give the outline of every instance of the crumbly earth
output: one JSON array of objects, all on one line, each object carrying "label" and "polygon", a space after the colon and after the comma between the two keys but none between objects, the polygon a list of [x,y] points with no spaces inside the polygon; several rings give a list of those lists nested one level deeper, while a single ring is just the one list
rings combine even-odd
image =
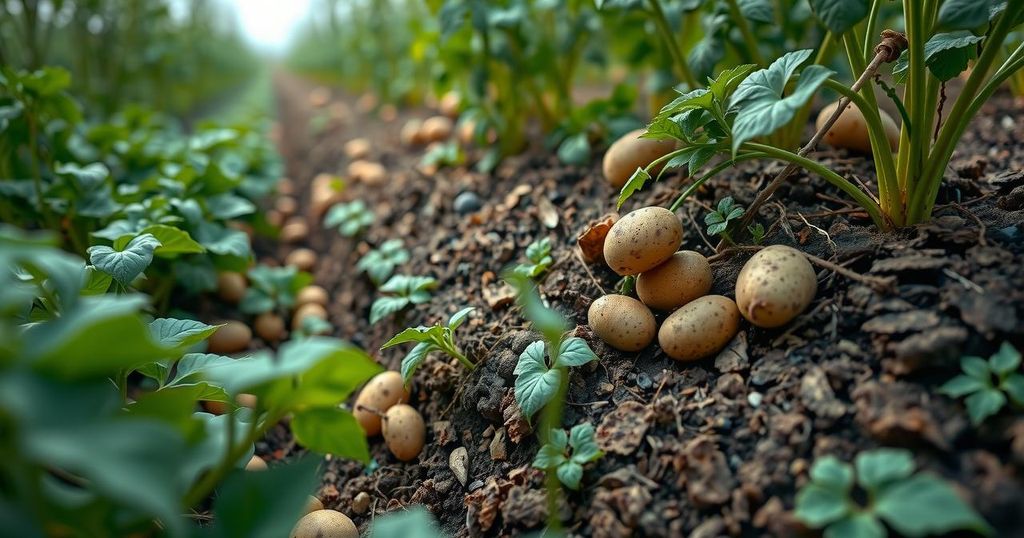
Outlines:
[{"label": "crumbly earth", "polygon": [[[781,329],[762,330],[743,323],[739,336],[719,356],[686,365],[671,360],[654,344],[638,353],[617,352],[593,336],[585,323],[589,304],[616,285],[618,276],[601,264],[585,266],[577,252],[576,236],[588,223],[614,211],[614,190],[602,179],[599,155],[588,167],[565,166],[541,148],[505,161],[492,176],[456,168],[425,175],[416,168],[423,151],[401,146],[398,133],[405,119],[429,115],[422,109],[403,110],[391,123],[358,111],[355,98],[334,95],[351,113],[319,131],[310,126],[332,108],[313,110],[307,98],[313,84],[284,75],[277,77],[281,153],[308,209],[308,184],[317,173],[345,174],[344,142],[359,136],[372,140],[371,158],[388,169],[388,181],[379,187],[349,182],[344,197],[364,200],[376,214],[375,224],[357,241],[315,224],[305,244],[321,255],[314,277],[331,295],[329,314],[337,335],[366,348],[387,368],[397,369],[407,348],[377,349],[404,326],[440,322],[464,306],[477,307],[456,339],[478,368],[470,373],[443,356],[431,356],[415,376],[410,403],[425,416],[427,445],[417,460],[402,464],[389,453],[379,437],[371,440],[374,467],[327,457],[318,494],[326,506],[347,513],[364,532],[376,515],[416,503],[427,507],[451,536],[515,535],[542,529],[548,512],[541,473],[529,466],[539,446],[511,397],[517,356],[535,339],[498,276],[504,267],[524,260],[526,245],[545,236],[552,240],[555,264],[542,282],[543,298],[574,322],[601,360],[572,371],[564,425],[593,422],[606,457],[587,467],[580,492],[569,492],[559,510],[570,534],[592,536],[795,536],[805,531],[792,516],[794,498],[815,458],[831,453],[849,461],[859,451],[885,445],[912,449],[918,466],[954,482],[962,494],[1004,537],[1024,532],[1024,414],[1008,408],[978,428],[971,427],[962,403],[938,394],[937,387],[958,373],[958,359],[963,353],[987,357],[1005,340],[1024,350],[1024,147],[1024,109],[1003,95],[985,107],[953,159],[932,223],[887,234],[876,233],[865,215],[821,179],[798,174],[758,216],[768,231],[767,244],[789,244],[859,274],[855,280],[817,266],[818,295],[805,313]],[[434,276],[440,283],[433,300],[372,326],[367,319],[376,289],[354,266],[361,255],[389,238],[402,238],[412,257],[399,272]],[[712,255],[712,242],[703,233],[702,219],[713,202],[729,194],[745,207],[782,166],[766,161],[736,168],[710,184],[679,210],[686,231],[682,248]],[[858,155],[824,149],[813,157],[872,186],[871,164]],[[736,277],[750,251],[715,256],[713,293],[732,296]],[[672,177],[638,194],[623,209],[669,204],[686,178]],[[283,423],[256,447],[270,461],[301,452]],[[456,195],[472,190],[484,202],[481,211],[463,217],[452,208]],[[468,479],[464,487],[449,466],[449,454],[460,446],[468,450]],[[264,243],[265,257],[282,260],[291,247]]]}]

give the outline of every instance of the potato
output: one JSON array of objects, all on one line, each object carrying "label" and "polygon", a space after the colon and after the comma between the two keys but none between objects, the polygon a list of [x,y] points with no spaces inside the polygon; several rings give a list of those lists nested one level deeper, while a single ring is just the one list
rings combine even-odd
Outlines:
[{"label": "potato", "polygon": [[409,146],[419,145],[424,143],[424,137],[421,132],[423,122],[416,118],[414,118],[407,121],[403,126],[400,132],[400,139],[403,144]]},{"label": "potato", "polygon": [[351,162],[347,169],[348,174],[354,181],[360,181],[372,186],[383,184],[387,178],[387,170],[382,164],[363,160]]},{"label": "potato", "polygon": [[353,408],[353,414],[369,438],[380,433],[382,428],[381,417],[375,412],[384,413],[401,401],[407,401],[409,396],[404,386],[401,374],[395,371],[385,371],[373,377],[363,388],[360,392]]},{"label": "potato", "polygon": [[275,203],[274,209],[284,216],[287,217],[294,215],[298,208],[298,204],[295,198],[290,196],[280,196]]},{"label": "potato", "polygon": [[396,120],[398,116],[398,110],[393,104],[387,103],[380,107],[378,111],[378,115],[379,119],[386,123],[392,122]]},{"label": "potato", "polygon": [[274,227],[280,227],[283,225],[286,218],[285,216],[275,209],[271,209],[266,212],[266,219],[267,223]]},{"label": "potato", "polygon": [[[616,189],[621,189],[636,170],[647,166],[654,161],[674,150],[676,145],[674,140],[661,141],[639,137],[647,129],[637,129],[624,135],[613,143],[606,152],[603,159],[603,173],[608,182]],[[652,170],[652,176],[660,170],[660,165],[656,170]]]},{"label": "potato", "polygon": [[653,309],[664,310],[672,310],[709,293],[713,280],[710,264],[704,256],[694,251],[685,250],[676,253],[666,261],[658,266],[639,275],[636,281],[636,292],[642,302]]},{"label": "potato", "polygon": [[295,187],[294,182],[289,178],[285,177],[280,179],[277,184],[277,193],[281,195],[292,196],[295,192]]},{"label": "potato", "polygon": [[227,303],[232,304],[237,304],[245,294],[247,290],[247,279],[243,274],[236,272],[226,271],[218,274],[217,281],[217,291],[220,298]]},{"label": "potato", "polygon": [[668,356],[680,361],[694,361],[714,355],[721,351],[738,332],[740,316],[734,301],[726,297],[718,295],[708,295],[694,300],[681,307],[666,318],[658,333],[659,344]]},{"label": "potato", "polygon": [[450,136],[453,128],[453,124],[452,120],[444,116],[435,116],[424,120],[421,131],[426,142],[438,142],[443,141]]},{"label": "potato", "polygon": [[419,412],[414,408],[406,404],[396,404],[388,410],[382,420],[382,432],[386,445],[395,457],[401,461],[409,461],[415,459],[420,453],[425,443],[425,423]]},{"label": "potato", "polygon": [[216,354],[227,354],[240,352],[247,349],[252,338],[252,333],[249,327],[243,323],[238,321],[228,321],[223,325],[208,339],[208,352]]},{"label": "potato", "polygon": [[343,197],[342,193],[338,186],[340,182],[336,176],[329,174],[324,173],[316,175],[311,184],[310,191],[310,198],[311,202],[310,209],[312,217],[317,220],[325,213],[327,209],[338,202],[342,201]]},{"label": "potato", "polygon": [[[848,149],[870,154],[872,150],[866,122],[860,109],[850,103],[835,123],[824,136],[823,141],[834,147]],[[900,130],[891,116],[883,110],[879,109],[882,124],[891,148],[895,151],[899,147]],[[819,113],[816,123],[816,129],[820,130],[838,107],[839,103],[835,102],[827,106]]]},{"label": "potato", "polygon": [[250,471],[264,471],[268,469],[268,465],[263,459],[256,455],[253,455],[245,467],[245,470]]},{"label": "potato", "polygon": [[611,346],[622,351],[633,352],[641,350],[649,345],[657,333],[657,324],[653,315],[646,305],[631,297],[613,294],[602,296],[593,302],[588,311],[588,324],[596,335]]},{"label": "potato", "polygon": [[368,92],[363,94],[357,99],[356,106],[357,111],[363,113],[367,113],[378,107],[379,100],[375,94]]},{"label": "potato", "polygon": [[305,515],[319,510],[324,510],[324,506],[321,500],[314,496],[309,496],[305,510]]},{"label": "potato", "polygon": [[285,266],[293,266],[302,271],[311,272],[314,268],[317,262],[318,257],[315,251],[308,248],[298,248],[289,253],[285,259]]},{"label": "potato", "polygon": [[[228,412],[231,408],[228,403],[217,401],[202,401],[201,404],[204,409],[211,414],[222,415]],[[252,394],[236,394],[235,401],[238,405],[254,409],[257,403],[256,397]]]},{"label": "potato", "polygon": [[325,307],[328,305],[329,300],[329,296],[326,290],[319,286],[311,285],[303,288],[298,292],[296,299],[296,306],[298,307],[307,304],[318,304]]},{"label": "potato", "polygon": [[266,342],[271,343],[276,343],[280,341],[284,338],[286,331],[284,321],[280,316],[272,312],[266,312],[256,317],[254,321],[254,328],[257,335]]},{"label": "potato", "polygon": [[301,518],[289,534],[289,538],[359,538],[359,530],[349,517],[337,511],[324,509],[311,512]]},{"label": "potato", "polygon": [[652,206],[635,210],[621,218],[611,227],[606,238],[603,251],[606,263],[619,275],[635,275],[650,270],[672,257],[682,243],[683,231],[681,220],[668,209]]},{"label": "potato", "polygon": [[752,256],[742,268],[737,278],[736,289],[736,300],[741,314],[754,325],[764,328],[773,328],[785,325],[805,310],[814,299],[817,289],[816,275],[810,263],[800,251],[784,245],[773,245],[763,249]]},{"label": "potato", "polygon": [[298,243],[306,239],[309,234],[309,229],[305,220],[300,217],[291,217],[285,222],[280,231],[279,238],[283,243],[290,244]]},{"label": "potato", "polygon": [[439,110],[443,115],[453,119],[458,117],[461,103],[461,97],[456,91],[449,91],[443,95],[439,102]]},{"label": "potato", "polygon": [[370,154],[372,147],[370,141],[364,138],[356,138],[348,141],[344,146],[344,152],[347,157],[355,160],[367,158]]},{"label": "potato", "polygon": [[463,146],[469,146],[475,141],[476,127],[476,120],[468,119],[460,122],[457,128],[457,137]]},{"label": "potato", "polygon": [[292,319],[292,329],[297,330],[301,329],[303,320],[307,317],[313,316],[325,320],[328,318],[328,313],[323,305],[315,303],[308,303],[298,306],[296,309]]}]

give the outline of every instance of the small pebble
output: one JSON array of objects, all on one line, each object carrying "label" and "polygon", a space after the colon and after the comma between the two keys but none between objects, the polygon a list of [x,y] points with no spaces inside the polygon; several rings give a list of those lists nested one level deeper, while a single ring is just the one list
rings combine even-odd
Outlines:
[{"label": "small pebble", "polygon": [[352,511],[357,514],[363,514],[368,510],[371,500],[370,496],[365,492],[360,492],[353,498],[352,505]]},{"label": "small pebble", "polygon": [[763,395],[758,392],[750,392],[747,397],[748,403],[753,407],[759,407],[763,400]]},{"label": "small pebble", "polygon": [[636,382],[638,387],[639,388],[646,391],[653,387],[653,383],[650,377],[646,373],[640,372],[637,376]]},{"label": "small pebble", "polygon": [[453,206],[456,212],[461,215],[465,215],[479,211],[482,207],[482,202],[478,195],[471,191],[464,191],[455,198]]}]

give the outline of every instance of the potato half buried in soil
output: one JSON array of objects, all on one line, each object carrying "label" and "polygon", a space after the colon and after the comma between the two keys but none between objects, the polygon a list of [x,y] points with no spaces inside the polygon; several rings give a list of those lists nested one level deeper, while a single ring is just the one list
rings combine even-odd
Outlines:
[{"label": "potato half buried in soil", "polygon": [[736,286],[736,299],[741,314],[754,325],[764,328],[775,328],[786,324],[806,309],[813,300],[817,290],[816,274],[806,257],[799,250],[783,245],[773,245],[763,249],[752,256],[742,268],[738,276]]},{"label": "potato half buried in soil", "polygon": [[680,361],[694,361],[714,355],[723,349],[736,334],[739,327],[740,316],[735,302],[727,297],[716,295],[709,295],[697,299],[681,307],[665,319],[658,333],[659,344],[668,356]]},{"label": "potato half buried in soil", "polygon": [[631,297],[613,294],[600,297],[592,303],[588,311],[588,324],[596,335],[611,346],[622,351],[635,352],[647,347],[654,338],[657,331],[657,323],[651,311],[641,302]]},{"label": "potato half buried in soil", "polygon": [[712,271],[709,263],[704,256],[694,251],[685,250],[676,253],[666,261],[658,266],[639,275],[636,281],[637,295],[643,303],[652,308],[660,310],[672,310],[705,295],[710,291],[713,281]]},{"label": "potato half buried in soil", "polygon": [[358,529],[349,517],[337,511],[324,509],[311,512],[301,518],[291,532],[288,538],[359,538]]},{"label": "potato half buried in soil", "polygon": [[395,371],[387,371],[376,375],[368,382],[360,392],[353,408],[353,414],[369,438],[381,433],[381,417],[376,412],[383,413],[399,402],[408,400],[409,395],[404,386],[401,374]]},{"label": "potato half buried in soil", "polygon": [[[857,106],[849,104],[837,120],[825,135],[823,141],[833,147],[849,149],[869,154],[872,150],[866,121],[861,111]],[[882,124],[891,149],[895,150],[899,147],[900,130],[891,116],[883,110],[879,110]],[[816,122],[816,130],[820,130],[835,111],[839,104],[838,102],[827,106],[820,112]]]},{"label": "potato half buried in soil", "polygon": [[653,206],[635,210],[619,219],[610,229],[604,243],[604,258],[609,267],[622,276],[639,274],[654,268],[672,257],[682,243],[683,229],[680,219],[668,209]]},{"label": "potato half buried in soil", "polygon": [[[645,168],[655,160],[674,150],[676,144],[674,140],[666,140],[662,141],[644,138],[638,138],[647,130],[643,128],[627,133],[613,143],[606,152],[603,161],[603,174],[613,188],[620,189],[638,168]],[[655,175],[661,170],[660,166],[650,172]]]}]

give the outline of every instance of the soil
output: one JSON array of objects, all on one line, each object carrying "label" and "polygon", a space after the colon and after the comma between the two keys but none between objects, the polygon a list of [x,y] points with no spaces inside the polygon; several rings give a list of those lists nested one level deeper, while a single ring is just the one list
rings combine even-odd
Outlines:
[{"label": "soil", "polygon": [[[405,326],[440,322],[466,305],[477,308],[455,338],[478,367],[472,373],[442,355],[432,355],[414,377],[412,403],[427,421],[427,446],[415,462],[399,463],[378,438],[371,440],[373,467],[326,457],[319,494],[325,505],[350,515],[364,532],[376,515],[412,504],[426,505],[450,536],[518,535],[542,529],[548,512],[542,473],[529,466],[539,446],[514,405],[512,372],[519,354],[535,339],[498,276],[503,268],[524,260],[526,245],[545,236],[552,240],[555,263],[540,286],[545,300],[577,325],[574,333],[586,339],[600,360],[572,371],[564,425],[593,422],[606,457],[587,467],[580,492],[568,492],[560,511],[570,534],[592,536],[793,536],[808,532],[791,516],[795,496],[815,458],[831,453],[849,462],[858,451],[886,445],[912,449],[918,465],[951,481],[1002,536],[1018,535],[1024,528],[1024,413],[1008,408],[978,428],[971,427],[962,403],[938,394],[937,387],[959,372],[960,355],[989,356],[1005,340],[1024,350],[1024,224],[1024,109],[1001,95],[984,108],[953,159],[932,223],[883,235],[874,230],[866,216],[820,178],[797,174],[758,215],[768,232],[766,244],[789,244],[861,275],[854,280],[818,266],[818,296],[803,316],[776,331],[748,327],[716,358],[686,364],[671,360],[655,344],[639,353],[619,353],[596,338],[585,325],[589,303],[615,287],[618,277],[602,264],[583,265],[575,237],[590,222],[614,211],[614,191],[601,176],[599,154],[588,167],[565,166],[541,147],[505,161],[491,176],[460,168],[425,174],[417,168],[424,150],[402,147],[398,134],[405,118],[430,116],[428,109],[404,110],[390,123],[360,111],[355,98],[335,92],[332,101],[350,112],[316,133],[310,119],[331,109],[315,110],[308,102],[313,84],[284,74],[277,76],[280,150],[308,210],[308,184],[317,173],[345,174],[344,142],[359,136],[373,141],[372,159],[383,163],[391,176],[382,187],[349,182],[344,197],[365,200],[377,218],[362,238],[353,241],[315,223],[305,244],[322,255],[314,277],[333,297],[328,310],[337,335],[369,350],[384,366],[397,370],[406,349],[376,350]],[[412,258],[399,272],[436,277],[440,285],[431,301],[371,326],[367,319],[376,288],[354,268],[362,253],[390,238],[402,238]],[[712,255],[714,242],[703,235],[703,217],[713,202],[729,194],[745,207],[782,165],[756,162],[724,173],[679,210],[687,230],[683,247]],[[871,165],[863,156],[825,149],[813,157],[872,186]],[[751,252],[740,249],[714,258],[715,293],[732,296],[736,274]],[[677,176],[635,195],[622,212],[648,205],[669,205],[683,180]],[[299,450],[282,423],[256,450],[267,459],[287,458]],[[464,486],[449,467],[449,454],[459,446],[468,449],[468,480]],[[453,208],[454,197],[468,190],[481,197],[482,210],[461,216]],[[280,245],[265,255],[281,260],[291,247]]]}]

